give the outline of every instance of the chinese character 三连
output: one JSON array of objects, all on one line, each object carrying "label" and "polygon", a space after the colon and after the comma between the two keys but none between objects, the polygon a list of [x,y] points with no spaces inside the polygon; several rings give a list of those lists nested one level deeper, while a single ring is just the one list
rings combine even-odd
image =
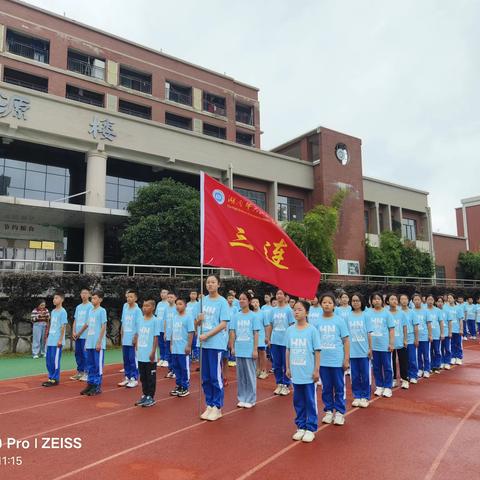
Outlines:
[{"label": "chinese character \u4e09\u8fde", "polygon": [[269,254],[269,250],[272,245],[268,240],[264,245],[264,253],[267,260],[275,266],[280,269],[288,269],[288,266],[282,265],[283,259],[284,261],[285,250],[288,246],[284,239],[282,239],[278,242],[273,242],[274,249],[270,257]]},{"label": "chinese character \u4e09\u8fde", "polygon": [[110,119],[99,120],[97,116],[94,116],[93,120],[89,125],[90,127],[87,133],[93,135],[93,139],[97,139],[97,135],[100,134],[100,139],[112,141],[116,136],[113,130],[114,123],[109,120]]},{"label": "chinese character \u4e09\u8fde", "polygon": [[10,100],[7,96],[0,92],[0,117],[5,117],[11,114],[18,119],[22,119],[26,120],[26,111],[30,109],[30,101],[26,98],[19,96],[13,96]]},{"label": "chinese character \u4e09\u8fde", "polygon": [[236,238],[234,241],[229,242],[230,246],[235,247],[243,247],[253,251],[254,249],[253,245],[251,245],[248,241],[247,237],[245,235],[245,231],[242,227],[237,227],[237,231]]}]

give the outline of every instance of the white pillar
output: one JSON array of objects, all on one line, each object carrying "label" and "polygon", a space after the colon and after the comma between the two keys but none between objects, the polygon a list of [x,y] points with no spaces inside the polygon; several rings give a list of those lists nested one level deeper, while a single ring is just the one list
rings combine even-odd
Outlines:
[{"label": "white pillar", "polygon": [[278,184],[275,180],[274,182],[270,183],[269,189],[268,200],[268,212],[271,217],[276,221],[278,221],[277,215],[278,193]]},{"label": "white pillar", "polygon": [[[93,219],[88,219],[85,221],[84,236],[84,262],[99,263],[103,263],[104,247],[104,226],[103,222]],[[91,266],[86,269],[88,273],[97,272],[101,271],[101,266]]]},{"label": "white pillar", "polygon": [[375,202],[376,227],[377,231],[377,234],[380,238],[381,230],[380,221],[380,217],[379,213],[380,209],[379,202]]}]

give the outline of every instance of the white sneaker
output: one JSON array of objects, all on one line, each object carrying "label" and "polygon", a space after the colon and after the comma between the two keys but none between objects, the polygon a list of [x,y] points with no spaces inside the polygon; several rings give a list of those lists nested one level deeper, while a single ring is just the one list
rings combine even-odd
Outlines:
[{"label": "white sneaker", "polygon": [[251,408],[256,404],[252,403],[248,403],[248,402],[244,404],[244,408],[249,409]]},{"label": "white sneaker", "polygon": [[456,358],[452,358],[450,362],[451,365],[455,365],[456,363]]},{"label": "white sneaker", "polygon": [[409,389],[409,382],[406,380],[402,380],[401,387],[403,389]]},{"label": "white sneaker", "polygon": [[458,359],[457,357],[456,362],[457,365],[461,365],[463,364],[463,360],[462,359]]},{"label": "white sneaker", "polygon": [[381,387],[377,387],[375,391],[374,390],[374,395],[379,396],[379,397],[383,395],[384,390],[385,389]]},{"label": "white sneaker", "polygon": [[359,407],[360,405],[360,399],[356,398],[352,401],[352,406],[355,407]]},{"label": "white sneaker", "polygon": [[296,433],[292,435],[292,439],[296,441],[298,441],[302,440],[303,436],[305,435],[306,431],[302,429],[299,429],[295,432]]},{"label": "white sneaker", "polygon": [[334,416],[332,411],[327,411],[325,415],[322,420],[322,423],[329,424],[331,424],[333,421]]},{"label": "white sneaker", "polygon": [[435,369],[434,372],[436,374],[440,374],[441,373],[441,369],[439,368],[440,369]]},{"label": "white sneaker", "polygon": [[278,384],[276,388],[273,393],[276,395],[280,395],[281,389],[282,391],[283,386],[282,384]]},{"label": "white sneaker", "polygon": [[80,381],[85,382],[89,381],[88,380],[88,375],[87,373],[83,373],[80,379]]},{"label": "white sneaker", "polygon": [[426,371],[425,371],[423,375],[424,378],[429,378],[430,376],[430,372]]},{"label": "white sneaker", "polygon": [[412,384],[417,384],[418,382],[419,381],[415,378],[412,378],[408,381]]},{"label": "white sneaker", "polygon": [[345,421],[345,416],[339,412],[337,412],[335,413],[334,422],[332,422],[336,425],[344,425]]},{"label": "white sneaker", "polygon": [[138,386],[138,382],[135,378],[131,378],[129,382],[126,385],[127,388],[133,388],[137,386]]},{"label": "white sneaker", "polygon": [[392,383],[392,388],[398,387],[397,386],[397,381],[395,378]]},{"label": "white sneaker", "polygon": [[222,417],[222,413],[220,409],[214,406],[215,407],[212,407],[210,412],[206,420],[211,421],[215,421],[221,418]]},{"label": "white sneaker", "polygon": [[345,371],[345,375],[351,375],[351,369],[349,368]]},{"label": "white sneaker", "polygon": [[389,388],[385,388],[383,392],[383,397],[389,398],[392,397],[393,393],[391,389]]},{"label": "white sneaker", "polygon": [[164,367],[168,368],[169,366],[169,362],[165,360],[163,362],[163,367]]},{"label": "white sneaker", "polygon": [[301,440],[302,440],[302,442],[308,443],[312,442],[315,438],[315,433],[307,430],[303,436]]},{"label": "white sneaker", "polygon": [[119,373],[124,373],[125,371],[123,368],[119,370]]},{"label": "white sneaker", "polygon": [[209,406],[207,406],[205,411],[200,415],[200,418],[203,420],[207,420],[210,414],[213,407]]},{"label": "white sneaker", "polygon": [[280,393],[281,396],[286,396],[290,394],[290,390],[288,386],[287,385],[283,385],[281,390]]},{"label": "white sneaker", "polygon": [[450,364],[445,364],[444,369],[448,370],[452,369],[451,368]]},{"label": "white sneaker", "polygon": [[316,384],[316,386],[321,387],[322,387],[322,383],[320,379]]},{"label": "white sneaker", "polygon": [[368,407],[370,402],[369,401],[369,400],[365,398],[361,398],[363,399],[360,399],[359,407],[363,408],[367,408]]},{"label": "white sneaker", "polygon": [[243,408],[245,407],[245,403],[243,402],[238,402],[237,405],[238,408]]},{"label": "white sneaker", "polygon": [[83,375],[79,372],[78,372],[75,374],[70,377],[68,377],[72,380],[80,380],[82,376]]},{"label": "white sneaker", "polygon": [[268,378],[269,374],[265,371],[261,371],[258,376],[259,379],[263,380]]},{"label": "white sneaker", "polygon": [[163,361],[161,360],[160,360],[157,362],[157,366],[160,367],[164,366],[163,365]]},{"label": "white sneaker", "polygon": [[39,355],[35,355],[34,354],[33,359],[38,359],[39,357]]},{"label": "white sneaker", "polygon": [[418,379],[419,378],[423,377],[424,371],[422,370],[418,370],[417,375]]},{"label": "white sneaker", "polygon": [[127,386],[127,385],[130,381],[131,380],[126,377],[125,378],[125,379],[117,384],[118,386],[123,387]]}]

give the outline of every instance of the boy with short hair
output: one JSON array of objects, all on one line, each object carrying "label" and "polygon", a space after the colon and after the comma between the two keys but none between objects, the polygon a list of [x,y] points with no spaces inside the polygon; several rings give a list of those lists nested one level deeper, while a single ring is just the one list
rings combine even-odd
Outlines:
[{"label": "boy with short hair", "polygon": [[143,303],[142,308],[143,316],[137,319],[137,335],[135,340],[138,362],[138,366],[143,395],[135,404],[136,406],[149,407],[155,405],[156,378],[157,356],[158,336],[160,332],[160,320],[153,315],[155,308],[155,301],[149,297]]},{"label": "boy with short hair", "polygon": [[87,353],[87,366],[88,372],[87,387],[79,393],[82,395],[93,396],[101,393],[101,386],[103,373],[104,357],[106,346],[106,331],[107,317],[106,310],[101,306],[104,296],[103,292],[99,291],[95,291],[92,295],[92,308],[89,313],[87,321],[78,334],[74,334],[74,339],[79,338],[86,329],[87,331],[87,337],[85,346]]},{"label": "boy with short hair", "polygon": [[186,304],[183,299],[179,298],[175,301],[177,313],[174,316],[172,322],[171,349],[171,359],[173,371],[176,379],[176,387],[169,393],[174,396],[183,397],[189,395],[189,387],[190,373],[189,356],[191,351],[194,329],[194,320],[191,314],[186,311]]},{"label": "boy with short hair", "polygon": [[164,313],[168,305],[167,299],[168,291],[167,289],[162,289],[160,293],[160,301],[157,303],[155,311],[155,316],[161,321],[160,326],[160,334],[158,340],[158,347],[160,351],[160,358],[158,361],[157,366],[162,367],[168,367],[168,363],[167,359],[168,353],[166,349],[165,334],[162,320],[164,317]]},{"label": "boy with short hair", "polygon": [[45,387],[51,387],[59,384],[60,376],[60,368],[62,349],[65,343],[65,329],[68,322],[67,317],[67,313],[63,306],[64,298],[64,294],[60,292],[56,292],[53,298],[53,303],[56,307],[51,311],[50,326],[47,341],[46,364],[48,372],[48,380],[41,385]]},{"label": "boy with short hair", "polygon": [[[80,337],[75,340],[75,356],[77,367],[77,373],[69,379],[76,380],[87,381],[88,377],[87,368],[87,356],[85,346],[87,333],[85,330]],[[78,304],[75,310],[74,316],[74,320],[72,328],[72,333],[77,333],[81,330],[87,319],[90,311],[92,309],[92,305],[89,300],[90,296],[90,290],[87,288],[82,288],[80,294],[82,303]]]},{"label": "boy with short hair", "polygon": [[[198,293],[196,290],[192,290],[189,294],[190,301],[187,304],[186,309],[187,313],[191,315],[195,319],[199,312],[200,303],[198,300]],[[198,362],[199,358],[199,348],[197,344],[197,336],[195,331],[194,333],[192,343],[192,347],[191,360],[194,362]]]},{"label": "boy with short hair", "polygon": [[123,386],[129,388],[135,388],[138,384],[138,372],[136,354],[134,345],[137,332],[137,323],[144,316],[137,303],[137,292],[131,289],[126,291],[126,302],[123,306],[121,320],[121,327],[122,349],[125,376],[124,380],[118,383],[118,386]]},{"label": "boy with short hair", "polygon": [[164,312],[163,319],[161,319],[161,327],[165,333],[166,356],[167,360],[168,372],[165,377],[168,378],[175,378],[175,374],[171,365],[171,347],[172,325],[173,319],[177,312],[175,303],[176,299],[176,295],[173,291],[169,291],[167,295],[167,306]]}]

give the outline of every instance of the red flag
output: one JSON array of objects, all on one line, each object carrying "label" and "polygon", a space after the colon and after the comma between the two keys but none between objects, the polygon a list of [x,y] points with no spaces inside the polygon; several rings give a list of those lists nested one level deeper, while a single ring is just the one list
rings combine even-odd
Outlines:
[{"label": "red flag", "polygon": [[201,264],[234,269],[243,275],[272,284],[294,295],[311,298],[316,294],[321,274],[308,260],[296,245],[268,214],[251,201],[201,172]]}]

